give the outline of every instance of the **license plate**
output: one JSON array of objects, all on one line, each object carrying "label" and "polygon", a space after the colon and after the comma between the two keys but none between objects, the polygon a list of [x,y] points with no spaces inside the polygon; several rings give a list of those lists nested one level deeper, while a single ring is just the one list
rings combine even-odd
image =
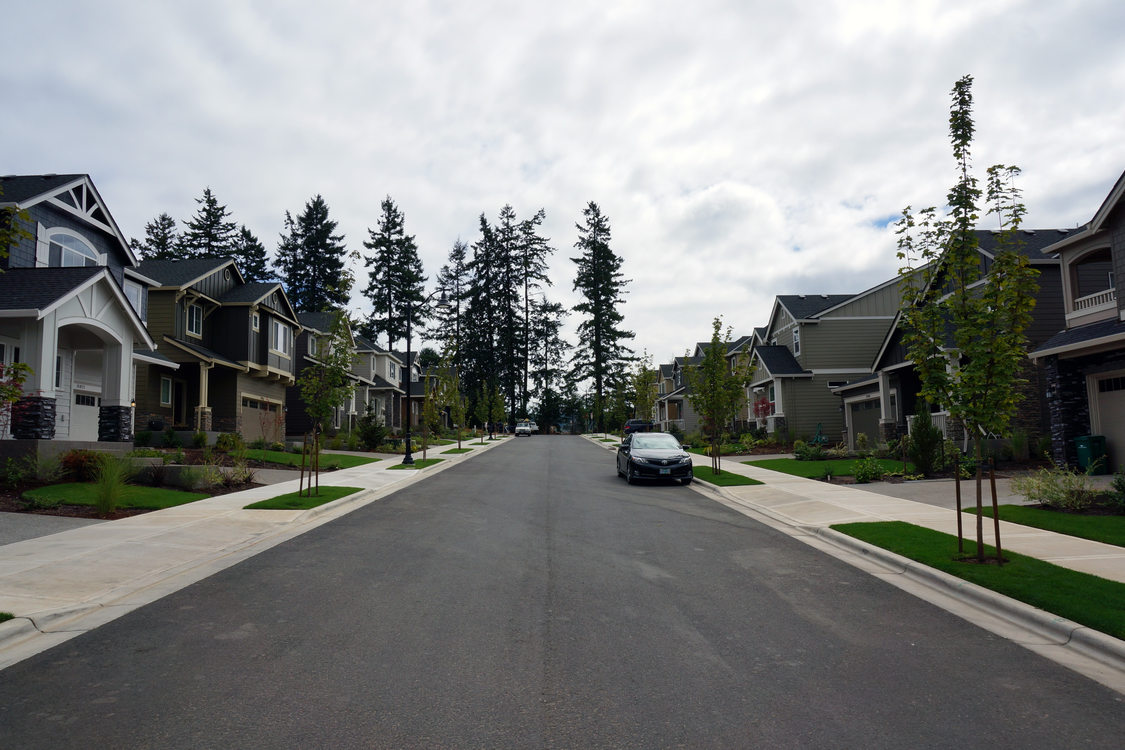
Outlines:
[{"label": "license plate", "polygon": [[668,468],[662,468],[659,470],[661,475],[666,475],[670,474],[671,470]]}]

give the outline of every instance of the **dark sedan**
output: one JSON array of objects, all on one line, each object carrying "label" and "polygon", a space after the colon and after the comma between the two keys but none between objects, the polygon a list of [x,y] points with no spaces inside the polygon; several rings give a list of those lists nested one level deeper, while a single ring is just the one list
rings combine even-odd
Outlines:
[{"label": "dark sedan", "polygon": [[639,432],[625,436],[617,454],[617,473],[631,483],[639,479],[671,479],[678,480],[686,485],[692,481],[693,475],[692,461],[690,456],[673,435],[653,432]]}]

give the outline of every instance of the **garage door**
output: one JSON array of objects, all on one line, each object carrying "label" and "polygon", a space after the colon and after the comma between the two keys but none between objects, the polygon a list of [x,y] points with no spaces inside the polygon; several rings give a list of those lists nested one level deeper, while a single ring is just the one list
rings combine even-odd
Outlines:
[{"label": "garage door", "polygon": [[1099,431],[1106,439],[1106,449],[1110,459],[1109,471],[1115,471],[1125,467],[1125,376],[1098,379],[1096,396],[1099,419]]},{"label": "garage door", "polygon": [[279,441],[281,428],[279,420],[281,415],[278,403],[269,402],[251,397],[242,397],[242,436],[245,441],[250,442],[260,439],[264,439],[269,442]]},{"label": "garage door", "polygon": [[879,422],[881,413],[878,398],[850,404],[851,414],[851,430],[849,435],[850,447],[854,450],[856,437],[860,433],[866,434],[868,447],[872,448],[878,444],[880,439]]}]

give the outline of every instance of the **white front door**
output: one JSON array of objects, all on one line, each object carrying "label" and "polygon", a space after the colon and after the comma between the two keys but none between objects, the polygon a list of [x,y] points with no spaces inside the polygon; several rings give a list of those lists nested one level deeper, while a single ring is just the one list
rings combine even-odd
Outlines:
[{"label": "white front door", "polygon": [[98,423],[100,400],[100,394],[83,391],[73,393],[71,420],[70,440],[98,441]]}]

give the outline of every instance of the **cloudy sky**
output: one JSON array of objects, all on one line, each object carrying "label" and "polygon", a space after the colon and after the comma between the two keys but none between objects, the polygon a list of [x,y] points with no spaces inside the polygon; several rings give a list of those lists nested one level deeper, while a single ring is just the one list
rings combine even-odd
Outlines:
[{"label": "cloudy sky", "polygon": [[698,0],[681,2],[430,0],[346,2],[101,0],[97,3],[43,0],[5,8],[3,174],[89,172],[126,236],[142,237],[145,223],[161,212],[189,219],[205,186],[274,251],[285,209],[297,214],[312,195],[323,194],[350,249],[359,250],[386,194],[400,205],[432,279],[457,237],[473,242],[480,213],[494,217],[506,202],[524,219],[542,207],[554,248],[550,298],[573,305],[575,223],[591,199],[608,215],[629,284],[625,314],[637,347],[664,362],[708,336],[718,314],[740,334],[765,324],[776,294],[858,292],[895,274],[893,221],[904,206],[940,204],[956,173],[947,140],[948,93],[959,76],[973,74],[978,168],[999,162],[1022,167],[1028,227],[1054,228],[1087,222],[1125,166],[1125,4],[1117,0],[823,1]]}]

